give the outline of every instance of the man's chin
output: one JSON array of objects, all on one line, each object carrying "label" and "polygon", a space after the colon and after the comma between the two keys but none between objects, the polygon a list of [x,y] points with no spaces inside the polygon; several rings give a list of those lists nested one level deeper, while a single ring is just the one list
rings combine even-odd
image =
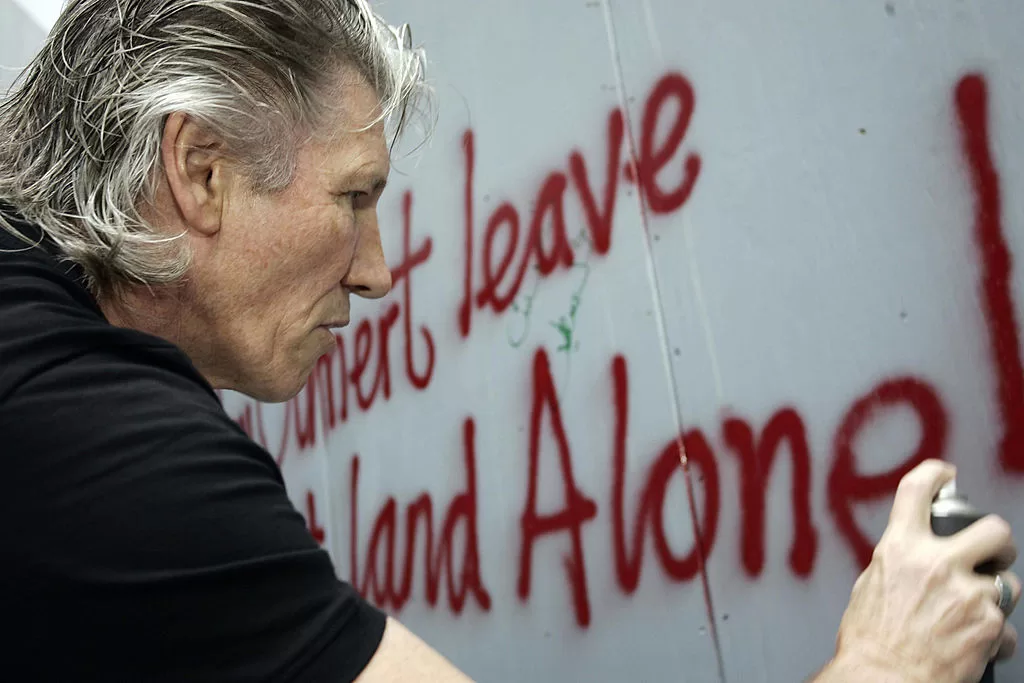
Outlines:
[{"label": "man's chin", "polygon": [[259,402],[269,404],[278,404],[287,402],[296,396],[304,385],[300,385],[297,389],[293,390],[273,389],[262,388],[254,390],[237,388],[233,390]]},{"label": "man's chin", "polygon": [[[251,375],[239,382],[233,387],[227,387],[260,402],[270,404],[287,402],[299,394],[308,382],[320,359],[335,352],[336,346],[334,335],[330,334],[331,344],[325,343],[318,348],[309,348],[303,349],[305,357],[302,361],[290,364],[288,368],[272,370],[266,367],[255,368]],[[327,328],[319,328],[327,332]]]},{"label": "man's chin", "polygon": [[313,369],[307,371],[294,374],[291,378],[287,378],[282,374],[252,382],[242,383],[236,387],[230,387],[231,389],[260,402],[270,404],[284,403],[295,397],[306,384]]}]

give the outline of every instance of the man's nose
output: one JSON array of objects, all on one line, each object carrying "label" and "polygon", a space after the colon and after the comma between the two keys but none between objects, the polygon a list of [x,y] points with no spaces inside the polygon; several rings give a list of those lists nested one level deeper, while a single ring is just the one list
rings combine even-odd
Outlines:
[{"label": "man's nose", "polygon": [[366,226],[359,234],[351,266],[341,284],[350,291],[369,300],[383,297],[390,291],[392,284],[391,273],[385,261],[379,230],[375,220],[372,225]]}]

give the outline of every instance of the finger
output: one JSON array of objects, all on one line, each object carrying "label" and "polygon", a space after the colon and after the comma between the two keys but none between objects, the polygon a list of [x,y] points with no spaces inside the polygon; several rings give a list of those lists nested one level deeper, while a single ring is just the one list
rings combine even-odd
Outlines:
[{"label": "finger", "polygon": [[963,567],[973,569],[983,564],[992,563],[991,571],[1000,571],[1012,565],[1017,558],[1017,549],[1013,537],[1012,529],[1007,521],[995,515],[988,515],[946,539],[947,546],[950,550],[951,556]]},{"label": "finger", "polygon": [[974,598],[982,600],[981,610],[976,612],[978,620],[977,625],[978,629],[977,636],[980,640],[979,644],[987,642],[986,662],[996,659],[1003,647],[1003,640],[1006,635],[1007,619],[991,599],[991,590],[987,585],[974,595]]},{"label": "finger", "polygon": [[[987,610],[989,605],[993,606],[992,615],[1000,621],[1005,621],[1014,610],[1021,597],[1022,587],[1021,578],[1011,572],[1000,572],[998,575],[1004,585],[1010,588],[1010,603],[1005,613],[999,606],[1002,595],[1002,590],[998,585],[995,576],[975,574],[969,578],[978,597],[983,597]],[[996,632],[993,632],[991,637],[995,638]]]},{"label": "finger", "polygon": [[[997,576],[982,574],[974,574],[962,577],[969,582],[973,599],[982,601],[985,611],[990,611],[993,618],[992,626],[995,627],[995,621],[1005,621],[1013,611],[1021,597],[1022,587],[1021,578],[1012,572],[999,572],[998,577],[1003,585],[1008,587],[1010,592],[1010,603],[1005,612],[999,607],[1003,590],[997,581]],[[993,630],[990,636],[993,643],[998,631]]]},{"label": "finger", "polygon": [[1016,651],[1018,639],[1018,634],[1014,626],[1010,623],[1006,623],[1000,641],[999,648],[995,656],[996,660],[1008,659],[1014,655]]},{"label": "finger", "polygon": [[931,505],[942,486],[954,479],[956,474],[956,468],[945,462],[933,459],[924,461],[901,479],[895,496],[889,522],[890,527],[911,528],[917,530],[930,528],[930,519]]}]

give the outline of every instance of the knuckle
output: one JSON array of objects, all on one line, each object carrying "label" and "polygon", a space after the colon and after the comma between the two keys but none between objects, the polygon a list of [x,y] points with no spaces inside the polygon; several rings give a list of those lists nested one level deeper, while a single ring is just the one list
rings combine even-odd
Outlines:
[{"label": "knuckle", "polygon": [[985,582],[981,582],[973,581],[971,585],[970,594],[971,599],[975,604],[982,605],[987,613],[989,606],[995,604],[992,586]]},{"label": "knuckle", "polygon": [[964,577],[960,580],[955,582],[953,589],[957,592],[960,605],[965,618],[972,620],[988,621],[992,616],[1001,615],[995,602],[992,590],[992,585],[985,581],[974,577],[970,578]]},{"label": "knuckle", "polygon": [[996,606],[989,601],[990,607],[986,607],[983,612],[979,625],[979,635],[987,642],[993,642],[1001,639],[1005,624],[1005,620],[1002,614]]}]

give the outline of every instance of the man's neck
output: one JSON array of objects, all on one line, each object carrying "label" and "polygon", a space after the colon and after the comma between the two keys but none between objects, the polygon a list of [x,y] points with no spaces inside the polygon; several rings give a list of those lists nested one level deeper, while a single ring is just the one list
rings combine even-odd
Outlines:
[{"label": "man's neck", "polygon": [[176,346],[185,353],[208,382],[216,388],[226,386],[215,373],[206,370],[214,364],[202,352],[202,346],[196,343],[200,337],[190,319],[185,313],[184,291],[179,287],[165,287],[127,287],[114,296],[98,298],[98,304],[106,320],[113,326],[142,332],[162,339]]}]

